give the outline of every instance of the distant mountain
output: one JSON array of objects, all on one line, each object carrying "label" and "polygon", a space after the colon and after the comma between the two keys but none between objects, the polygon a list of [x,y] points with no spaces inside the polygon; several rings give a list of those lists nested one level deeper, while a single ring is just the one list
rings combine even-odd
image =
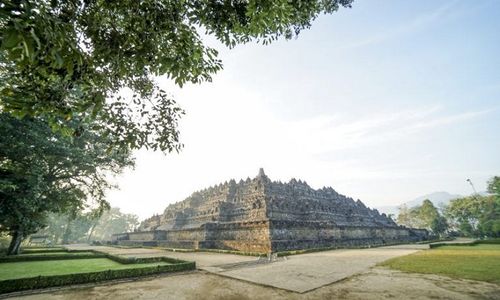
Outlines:
[{"label": "distant mountain", "polygon": [[447,205],[451,200],[463,197],[462,195],[455,194],[451,194],[447,192],[435,192],[433,193],[421,196],[413,200],[409,201],[405,203],[408,207],[412,207],[421,205],[424,200],[427,199],[431,200],[431,202],[435,205],[433,206],[439,207],[443,205]]},{"label": "distant mountain", "polygon": [[462,195],[455,194],[451,194],[447,192],[435,192],[430,194],[429,194],[418,197],[414,200],[408,201],[402,204],[393,206],[386,206],[376,207],[380,213],[393,214],[397,216],[399,212],[399,207],[404,204],[409,208],[421,205],[424,200],[428,199],[438,208],[444,205],[447,205],[451,200],[456,199],[462,197]]}]

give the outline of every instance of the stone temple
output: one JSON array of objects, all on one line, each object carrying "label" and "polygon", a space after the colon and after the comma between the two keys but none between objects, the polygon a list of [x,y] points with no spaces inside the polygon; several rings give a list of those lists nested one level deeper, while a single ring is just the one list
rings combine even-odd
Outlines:
[{"label": "stone temple", "polygon": [[238,181],[234,180],[194,193],[185,200],[169,205],[162,215],[156,215],[142,222],[138,231],[114,235],[113,242],[124,245],[140,245],[198,249],[223,249],[265,253],[298,249],[330,247],[351,247],[390,244],[423,240],[427,238],[427,231],[399,226],[387,216],[365,206],[360,200],[356,201],[338,193],[330,187],[316,190],[312,188],[305,182],[293,179],[286,183],[271,181],[261,168],[256,178]]}]

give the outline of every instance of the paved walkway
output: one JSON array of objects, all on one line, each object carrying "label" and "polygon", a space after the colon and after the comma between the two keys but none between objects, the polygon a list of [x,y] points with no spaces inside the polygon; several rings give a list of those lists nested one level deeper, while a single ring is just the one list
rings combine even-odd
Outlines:
[{"label": "paved walkway", "polygon": [[411,254],[420,250],[418,249],[398,249],[375,248],[371,249],[361,249],[335,250],[290,256],[285,259],[270,263],[250,265],[245,267],[228,270],[224,270],[224,266],[206,267],[201,269],[221,275],[286,290],[302,293],[336,282],[366,271],[378,263],[394,257]]},{"label": "paved walkway", "polygon": [[373,268],[368,271],[327,286],[316,289],[306,293],[297,293],[280,289],[253,284],[249,282],[219,276],[201,271],[170,274],[119,283],[111,282],[74,287],[67,287],[38,294],[23,296],[15,299],[32,300],[86,300],[90,299],[101,300],[157,300],[161,299],[184,300],[270,300],[321,300],[325,299],[368,300],[402,299],[429,300],[443,299],[456,300],[471,300],[484,299],[499,300],[500,286],[483,282],[459,280],[433,275],[407,273],[379,268]]},{"label": "paved walkway", "polygon": [[428,245],[403,245],[365,249],[342,249],[290,256],[273,262],[267,263],[255,257],[204,252],[173,252],[156,249],[130,248],[118,248],[98,246],[70,245],[68,249],[91,249],[116,255],[142,257],[165,256],[196,262],[198,268],[218,275],[229,277],[295,292],[303,293],[331,283],[336,282],[366,271],[377,264],[391,258],[406,255],[428,248]]},{"label": "paved walkway", "polygon": [[195,261],[197,268],[209,267],[218,265],[239,263],[243,262],[258,261],[257,257],[229,254],[225,254],[206,252],[175,252],[157,249],[141,248],[122,248],[102,246],[78,245],[66,245],[66,249],[83,250],[94,250],[106,253],[128,257],[169,257],[189,261]]}]

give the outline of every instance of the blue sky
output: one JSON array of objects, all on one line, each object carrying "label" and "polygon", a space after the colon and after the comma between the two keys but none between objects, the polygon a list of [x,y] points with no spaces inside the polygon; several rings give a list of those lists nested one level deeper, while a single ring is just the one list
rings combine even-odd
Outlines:
[{"label": "blue sky", "polygon": [[181,138],[186,147],[181,153],[166,155],[144,151],[137,152],[137,166],[116,179],[122,190],[109,192],[110,202],[126,211],[139,214],[141,218],[160,212],[170,203],[182,200],[194,191],[233,178],[237,179],[256,176],[259,167],[263,167],[272,179],[287,181],[293,177],[305,180],[313,187],[331,186],[339,192],[360,199],[370,206],[398,204],[437,190],[468,195],[470,188],[465,180],[470,177],[479,190],[485,190],[486,180],[500,172],[500,1],[391,1],[357,0],[351,9],[343,9],[336,14],[318,17],[310,30],[303,31],[296,40],[277,42],[269,46],[249,44],[227,49],[210,38],[206,41],[219,50],[225,68],[214,77],[213,82],[176,88],[164,78],[158,79],[187,112],[181,123]]}]

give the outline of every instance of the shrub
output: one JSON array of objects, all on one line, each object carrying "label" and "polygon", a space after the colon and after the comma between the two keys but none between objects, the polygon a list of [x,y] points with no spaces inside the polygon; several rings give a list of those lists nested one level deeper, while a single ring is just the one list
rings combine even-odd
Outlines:
[{"label": "shrub", "polygon": [[136,268],[115,270],[111,270],[96,272],[47,276],[41,276],[29,278],[25,278],[6,280],[0,281],[0,294],[18,291],[43,288],[66,285],[89,283],[123,278],[145,276],[169,272],[189,270],[195,269],[195,262],[183,262],[181,263],[166,265],[162,265],[140,268]]},{"label": "shrub", "polygon": [[429,246],[431,249],[436,248],[443,246],[474,246],[480,244],[486,243],[490,243],[491,242],[483,241],[476,240],[474,241],[473,241],[465,243],[438,243],[430,244]]},{"label": "shrub", "polygon": [[265,253],[252,252],[248,252],[235,250],[213,249],[196,249],[193,251],[198,252],[211,252],[216,253],[231,254],[247,256],[261,256],[264,254],[265,256]]},{"label": "shrub", "polygon": [[124,264],[138,264],[145,263],[166,262],[172,264],[174,264],[185,263],[186,261],[176,259],[167,257],[127,257],[109,254],[106,254],[102,253],[105,257],[114,261]]},{"label": "shrub", "polygon": [[[28,254],[43,253],[62,252],[68,252],[68,250],[64,248],[56,247],[46,247],[44,248],[22,248],[21,250],[21,254]],[[74,252],[78,252],[83,250],[77,250]],[[83,251],[88,252],[88,250],[85,250]]]},{"label": "shrub", "polygon": [[437,248],[443,246],[472,246],[480,244],[500,244],[500,239],[488,239],[484,240],[477,240],[467,243],[440,243],[430,244],[430,248]]},{"label": "shrub", "polygon": [[0,257],[0,263],[17,262],[34,261],[55,260],[78,259],[101,258],[107,257],[104,254],[86,251],[86,253],[77,253],[69,255],[61,254],[56,254],[34,255],[26,255],[4,256]]},{"label": "shrub", "polygon": [[479,244],[500,244],[500,238],[495,238],[497,239],[491,239],[483,240],[475,241]]}]

